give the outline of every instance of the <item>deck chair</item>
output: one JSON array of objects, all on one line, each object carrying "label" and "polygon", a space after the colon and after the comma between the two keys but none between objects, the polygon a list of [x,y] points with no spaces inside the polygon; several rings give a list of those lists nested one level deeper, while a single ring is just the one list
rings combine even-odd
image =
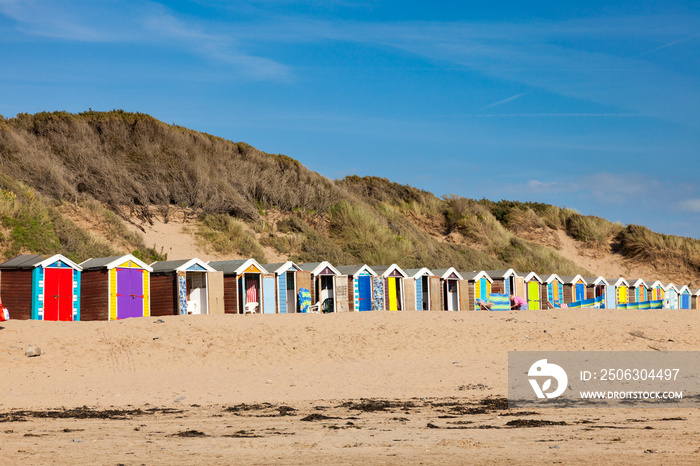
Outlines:
[{"label": "deck chair", "polygon": [[250,302],[245,305],[245,314],[255,314],[258,306],[258,303],[256,302]]}]

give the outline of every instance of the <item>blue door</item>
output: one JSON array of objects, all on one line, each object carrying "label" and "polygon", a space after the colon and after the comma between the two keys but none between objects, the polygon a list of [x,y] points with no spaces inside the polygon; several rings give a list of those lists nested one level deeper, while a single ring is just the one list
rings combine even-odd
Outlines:
[{"label": "blue door", "polygon": [[419,311],[423,310],[423,302],[422,281],[422,277],[421,277],[416,280],[415,279],[416,287],[416,310],[420,310]]},{"label": "blue door", "polygon": [[371,276],[359,276],[358,279],[359,308],[359,311],[369,311],[372,309],[371,292]]},{"label": "blue door", "polygon": [[608,309],[616,309],[616,287],[614,286],[607,286],[606,291],[606,303],[605,308]]},{"label": "blue door", "polygon": [[574,301],[578,301],[585,300],[585,286],[582,284],[576,284],[575,287],[575,293],[576,295]]},{"label": "blue door", "polygon": [[690,295],[685,293],[681,295],[681,309],[689,309],[691,308],[690,303]]},{"label": "blue door", "polygon": [[276,305],[275,280],[274,276],[264,276],[262,281],[263,293],[263,313],[268,314],[276,314]]},{"label": "blue door", "polygon": [[278,291],[279,313],[287,313],[287,276],[286,272],[279,273],[278,282]]}]

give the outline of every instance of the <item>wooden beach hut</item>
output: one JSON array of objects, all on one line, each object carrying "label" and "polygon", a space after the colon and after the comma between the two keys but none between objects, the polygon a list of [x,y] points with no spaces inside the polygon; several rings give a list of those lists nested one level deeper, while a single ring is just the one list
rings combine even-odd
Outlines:
[{"label": "wooden beach hut", "polygon": [[496,270],[486,271],[486,273],[491,279],[492,293],[497,293],[510,295],[515,294],[516,288],[516,281],[517,273],[512,269],[508,269],[506,270]]},{"label": "wooden beach hut", "polygon": [[414,280],[416,293],[415,309],[420,311],[437,310],[441,310],[440,289],[440,277],[436,276],[430,269],[423,267],[424,268],[408,269],[405,271],[410,279]]},{"label": "wooden beach hut", "polygon": [[[280,263],[273,263],[261,264],[263,268],[271,274],[274,274],[274,289],[276,306],[273,309],[268,299],[263,310],[264,313],[294,313],[298,312],[297,285],[297,276],[301,269],[297,264],[291,261]],[[265,288],[265,282],[262,287]]]},{"label": "wooden beach hut", "polygon": [[586,300],[586,283],[584,278],[580,275],[573,276],[560,276],[563,284],[563,302],[567,304],[575,302]]},{"label": "wooden beach hut", "polygon": [[312,281],[311,288],[311,299],[312,305],[316,305],[326,312],[330,311],[335,312],[340,304],[341,310],[343,304],[347,310],[347,294],[344,303],[338,301],[336,279],[340,284],[345,283],[344,289],[347,293],[347,276],[343,276],[336,268],[327,261],[321,262],[299,264],[300,270],[309,272]]},{"label": "wooden beach hut", "polygon": [[692,303],[691,308],[695,310],[700,310],[700,289],[699,289],[692,291]]},{"label": "wooden beach hut", "polygon": [[432,271],[440,278],[441,288],[441,294],[443,305],[441,310],[452,311],[460,311],[460,283],[463,278],[456,270],[453,266],[445,269],[437,269]]},{"label": "wooden beach hut", "polygon": [[525,275],[524,280],[526,295],[525,297],[528,302],[528,310],[537,310],[542,308],[542,287],[543,281],[541,277],[533,271]]},{"label": "wooden beach hut", "polygon": [[[251,258],[242,260],[211,261],[207,263],[212,268],[223,273],[224,312],[228,314],[261,313],[263,308],[263,275],[272,276],[258,262]],[[274,280],[272,286],[273,290],[272,294],[274,300]]]},{"label": "wooden beach hut", "polygon": [[692,294],[690,289],[687,285],[683,285],[679,290],[679,309],[686,310],[690,310],[692,306],[691,299],[692,301]]},{"label": "wooden beach hut", "polygon": [[462,290],[466,289],[466,293],[463,293],[462,308],[466,310],[479,310],[479,305],[476,300],[489,301],[491,292],[496,292],[492,290],[493,284],[493,280],[486,271],[478,271],[474,272],[461,272],[463,279],[462,286]]},{"label": "wooden beach hut", "polygon": [[629,296],[629,303],[638,303],[648,301],[650,300],[650,295],[648,286],[645,280],[638,278],[639,279],[630,280]]},{"label": "wooden beach hut", "polygon": [[183,315],[192,314],[223,314],[223,274],[217,271],[203,261],[197,258],[179,260],[161,261],[155,262],[150,265],[152,269],[150,280],[151,316]]},{"label": "wooden beach hut", "polygon": [[25,254],[16,256],[0,265],[1,276],[0,291],[3,306],[9,310],[12,319],[28,319],[54,321],[79,321],[81,314],[81,267],[60,254],[52,255],[33,255]]},{"label": "wooden beach hut", "polygon": [[144,317],[150,315],[150,275],[152,268],[131,254],[120,256],[89,259],[79,264],[83,269],[81,276],[81,320],[118,320],[135,317]]},{"label": "wooden beach hut", "polygon": [[556,274],[551,274],[543,278],[542,289],[543,305],[545,301],[549,303],[554,307],[560,307],[563,303],[563,280]]},{"label": "wooden beach hut", "polygon": [[360,265],[340,266],[336,268],[342,276],[347,276],[349,294],[348,299],[350,311],[368,311],[372,310],[372,278],[379,276],[371,267],[366,264]]},{"label": "wooden beach hut", "polygon": [[669,283],[664,286],[664,309],[670,309],[675,310],[679,309],[679,289],[673,283]]},{"label": "wooden beach hut", "polygon": [[609,285],[606,279],[600,275],[596,277],[583,277],[586,283],[586,299],[593,299],[602,297],[604,299],[606,295],[607,286]]},{"label": "wooden beach hut", "polygon": [[[396,264],[392,264],[387,266],[372,266],[372,270],[384,279],[384,310],[391,311],[405,310],[405,290],[404,281],[408,275]],[[415,290],[412,292],[415,294]]]}]

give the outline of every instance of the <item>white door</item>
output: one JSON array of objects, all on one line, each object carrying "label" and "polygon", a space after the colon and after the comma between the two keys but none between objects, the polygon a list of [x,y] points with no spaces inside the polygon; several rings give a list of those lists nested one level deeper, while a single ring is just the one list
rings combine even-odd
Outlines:
[{"label": "white door", "polygon": [[192,272],[188,274],[188,278],[190,278],[190,293],[188,299],[188,313],[197,314],[208,314],[208,305],[206,281],[206,274],[202,272]]}]

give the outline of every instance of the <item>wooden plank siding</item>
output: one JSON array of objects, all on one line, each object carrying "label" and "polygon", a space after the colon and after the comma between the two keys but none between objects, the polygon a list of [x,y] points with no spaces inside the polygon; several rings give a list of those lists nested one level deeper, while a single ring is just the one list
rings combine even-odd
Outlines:
[{"label": "wooden plank siding", "polygon": [[348,287],[348,307],[350,312],[359,311],[358,309],[355,309],[355,297],[354,278],[351,274],[347,277]]},{"label": "wooden plank siding", "polygon": [[108,269],[101,269],[81,272],[81,312],[80,321],[109,320],[109,296],[108,273]]},{"label": "wooden plank siding", "polygon": [[168,273],[166,274],[151,274],[150,281],[151,316],[167,316],[179,314],[179,303],[177,285],[177,273]]},{"label": "wooden plank siding", "polygon": [[238,305],[238,275],[224,275],[224,310],[226,314],[239,314]]},{"label": "wooden plank siding", "polygon": [[470,291],[469,280],[460,280],[459,285],[460,311],[464,311],[473,310],[471,306]]},{"label": "wooden plank siding", "polygon": [[505,279],[501,278],[492,278],[491,293],[505,294]]},{"label": "wooden plank siding", "polygon": [[33,293],[32,278],[32,269],[7,269],[2,271],[2,282],[0,286],[0,294],[3,306],[7,308],[11,319],[27,320],[31,319],[32,293]]}]

